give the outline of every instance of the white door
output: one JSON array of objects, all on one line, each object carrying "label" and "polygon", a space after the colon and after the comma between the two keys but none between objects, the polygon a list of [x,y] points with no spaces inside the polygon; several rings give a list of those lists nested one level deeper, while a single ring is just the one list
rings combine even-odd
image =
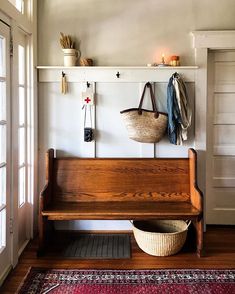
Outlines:
[{"label": "white door", "polygon": [[206,199],[207,215],[207,224],[235,224],[235,51],[216,50],[209,53],[209,73],[208,77],[209,81],[208,94],[208,129],[207,152],[207,165],[208,169],[207,178],[207,195]]},{"label": "white door", "polygon": [[0,282],[11,266],[11,249],[10,226],[11,201],[10,190],[11,160],[10,156],[11,152],[11,144],[10,137],[11,139],[10,110],[10,83],[9,85],[10,77],[10,53],[9,49],[10,41],[10,31],[9,27],[0,21]]}]

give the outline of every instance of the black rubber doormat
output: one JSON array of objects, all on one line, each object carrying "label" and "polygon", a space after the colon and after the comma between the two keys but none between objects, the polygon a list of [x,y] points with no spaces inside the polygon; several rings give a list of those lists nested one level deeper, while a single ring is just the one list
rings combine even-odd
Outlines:
[{"label": "black rubber doormat", "polygon": [[64,252],[64,257],[70,258],[85,259],[119,259],[130,258],[131,254],[130,235],[128,234],[82,234],[75,239],[71,240],[67,246]]}]

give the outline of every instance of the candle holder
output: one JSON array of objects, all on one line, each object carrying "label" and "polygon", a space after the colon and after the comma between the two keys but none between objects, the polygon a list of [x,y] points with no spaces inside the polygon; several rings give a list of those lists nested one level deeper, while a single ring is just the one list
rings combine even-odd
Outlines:
[{"label": "candle holder", "polygon": [[161,64],[160,62],[157,66],[162,67],[169,66],[169,65],[165,63],[165,56],[166,55],[162,54],[161,60]]}]

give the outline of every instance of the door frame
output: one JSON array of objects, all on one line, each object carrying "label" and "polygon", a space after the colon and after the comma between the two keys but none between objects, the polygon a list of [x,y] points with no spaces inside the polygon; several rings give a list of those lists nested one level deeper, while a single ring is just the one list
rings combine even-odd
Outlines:
[{"label": "door frame", "polygon": [[195,147],[198,151],[198,182],[205,195],[204,200],[205,223],[207,223],[207,218],[212,205],[209,195],[210,191],[211,175],[211,159],[208,151],[210,151],[209,143],[211,139],[211,128],[209,123],[208,125],[208,119],[211,114],[209,110],[208,96],[210,93],[208,83],[210,83],[210,78],[208,75],[210,68],[210,59],[209,50],[235,50],[235,30],[229,30],[227,31],[196,31],[192,32],[193,40],[193,46],[195,50],[195,61],[199,68],[196,73],[195,94],[195,107],[196,111],[195,116]]},{"label": "door frame", "polygon": [[[29,160],[30,164],[29,187],[28,185],[30,201],[29,213],[30,223],[30,233],[29,237],[32,238],[37,230],[37,221],[36,210],[38,199],[38,187],[37,183],[38,167],[38,139],[37,141],[38,132],[37,128],[38,124],[37,105],[38,105],[37,94],[37,68],[36,70],[37,61],[37,0],[27,0],[29,5],[29,10],[27,14],[22,14],[7,0],[1,0],[0,15],[0,19],[10,27],[12,40],[11,47],[13,49],[12,56],[10,59],[10,72],[11,76],[10,85],[10,96],[12,97],[16,94],[17,86],[13,78],[18,73],[15,65],[17,61],[15,55],[17,48],[14,41],[17,36],[17,31],[20,27],[28,36],[27,52],[28,58],[28,83],[29,81],[28,89],[30,100],[28,98],[30,116],[29,121],[30,126],[28,131],[29,141]],[[16,194],[14,194],[14,183],[11,179],[11,195],[12,199],[11,210],[11,217],[13,212],[15,212],[14,218],[12,221],[12,226],[13,234],[11,234],[11,244],[12,248],[11,253],[11,265],[8,271],[5,272],[4,275],[0,276],[0,286],[11,269],[17,265],[19,256],[22,250],[18,251],[18,236],[17,211],[16,206],[18,205],[18,201],[16,201]],[[12,159],[16,146],[12,147],[11,155]],[[11,140],[14,145],[13,138],[14,134],[12,133]],[[14,110],[12,104],[11,111]],[[13,124],[11,130],[15,127]],[[14,169],[12,171],[15,177]]]}]

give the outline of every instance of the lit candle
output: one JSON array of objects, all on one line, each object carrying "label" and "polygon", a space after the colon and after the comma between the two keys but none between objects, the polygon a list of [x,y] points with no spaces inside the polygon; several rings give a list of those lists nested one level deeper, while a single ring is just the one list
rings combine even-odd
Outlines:
[{"label": "lit candle", "polygon": [[163,52],[162,56],[161,60],[162,58],[162,64],[165,64],[165,54]]}]

